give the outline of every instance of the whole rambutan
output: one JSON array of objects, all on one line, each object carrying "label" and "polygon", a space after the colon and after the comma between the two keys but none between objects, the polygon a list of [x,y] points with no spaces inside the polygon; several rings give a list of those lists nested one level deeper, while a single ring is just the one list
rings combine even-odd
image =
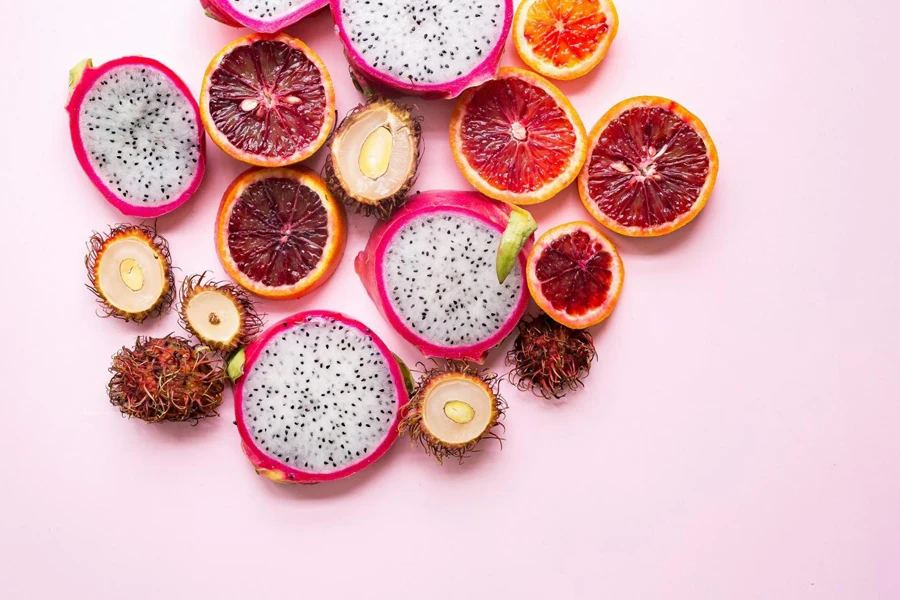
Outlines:
[{"label": "whole rambutan", "polygon": [[133,349],[124,348],[114,356],[110,371],[113,375],[108,387],[110,401],[125,415],[153,423],[168,421],[197,421],[203,417],[217,416],[216,408],[223,402],[222,395],[226,380],[225,372],[214,351],[206,346],[195,346],[185,339],[171,335],[163,338],[139,337]]},{"label": "whole rambutan", "polygon": [[522,391],[530,390],[534,393],[548,399],[563,397],[567,390],[574,390],[583,385],[583,380],[589,373],[592,363],[597,357],[591,335],[585,330],[573,330],[558,323],[544,313],[536,317],[527,316],[519,323],[519,334],[507,357],[507,364],[514,367],[509,380]]}]

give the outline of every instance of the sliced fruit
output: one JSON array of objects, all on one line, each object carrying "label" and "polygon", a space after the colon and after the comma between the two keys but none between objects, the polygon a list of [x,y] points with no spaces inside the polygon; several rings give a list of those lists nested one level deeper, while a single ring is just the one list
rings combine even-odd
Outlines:
[{"label": "sliced fruit", "polygon": [[181,301],[178,310],[181,325],[206,345],[224,352],[229,352],[250,342],[262,329],[263,322],[250,298],[244,290],[233,284],[210,281],[204,273],[185,278],[182,284]]},{"label": "sliced fruit", "polygon": [[585,222],[575,222],[558,226],[544,233],[537,241],[529,257],[527,265],[527,282],[533,299],[549,316],[561,324],[574,329],[583,329],[600,323],[612,312],[618,300],[624,278],[624,266],[614,244],[593,225]]},{"label": "sliced fruit", "polygon": [[89,251],[85,261],[90,282],[88,288],[96,295],[105,315],[129,321],[142,322],[147,318],[161,315],[171,307],[175,292],[168,243],[150,227],[124,224],[113,227],[107,235],[95,233],[88,242]]},{"label": "sliced fruit", "polygon": [[375,98],[348,114],[337,128],[331,142],[331,152],[324,167],[324,178],[331,192],[337,199],[367,215],[374,214],[381,219],[388,219],[395,210],[405,202],[409,190],[415,181],[421,152],[421,127],[418,119],[413,117],[411,107],[400,105],[388,99]]},{"label": "sliced fruit", "polygon": [[481,192],[493,198],[517,204],[532,204],[542,202],[554,196],[574,180],[585,160],[587,149],[587,136],[580,117],[564,95],[551,83],[542,77],[523,69],[507,67],[501,69],[497,78],[463,93],[457,102],[450,122],[450,144],[456,162],[466,179]]},{"label": "sliced fruit", "polygon": [[335,117],[335,96],[330,76],[322,60],[302,41],[286,35],[253,34],[237,40],[227,46],[211,61],[204,78],[200,101],[202,120],[209,135],[221,149],[238,160],[257,166],[286,166],[305,160],[322,146],[333,128]]},{"label": "sliced fruit", "polygon": [[706,128],[698,118],[674,101],[659,97],[643,96],[623,101],[608,111],[593,128],[588,160],[578,179],[579,194],[586,208],[601,224],[618,233],[634,237],[660,236],[679,229],[696,217],[706,204],[715,184],[718,170],[718,156],[716,148]]},{"label": "sliced fruit", "polygon": [[197,102],[183,81],[170,69],[158,61],[144,57],[128,56],[95,67],[91,59],[82,60],[69,72],[69,97],[67,107],[73,149],[84,172],[108,202],[125,215],[142,219],[156,218],[175,210],[194,196],[204,177],[206,165],[206,143]]},{"label": "sliced fruit", "polygon": [[409,402],[406,414],[400,424],[400,433],[409,435],[412,441],[418,443],[441,463],[443,459],[452,456],[462,462],[482,439],[489,437],[500,439],[492,431],[503,414],[506,404],[497,392],[497,376],[486,371],[481,371],[463,362],[451,361],[425,372]]},{"label": "sliced fruit", "polygon": [[298,298],[318,288],[332,275],[343,254],[346,242],[346,218],[343,206],[335,201],[320,178],[308,169],[298,168],[251,169],[239,176],[226,192],[219,209],[216,231],[218,255],[228,274],[240,285],[254,294],[273,299]]},{"label": "sliced fruit", "polygon": [[563,80],[570,80],[584,75],[597,66],[605,56],[617,33],[618,27],[618,17],[612,0],[524,0],[517,8],[512,30],[515,46],[521,58],[529,67],[548,77]]}]

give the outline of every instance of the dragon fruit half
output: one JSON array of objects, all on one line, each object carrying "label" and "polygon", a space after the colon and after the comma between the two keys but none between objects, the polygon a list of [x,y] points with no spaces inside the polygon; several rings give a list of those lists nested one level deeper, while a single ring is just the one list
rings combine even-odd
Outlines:
[{"label": "dragon fruit half", "polygon": [[427,356],[483,362],[489,350],[498,345],[515,327],[527,307],[529,296],[525,282],[525,263],[533,238],[531,229],[519,245],[503,283],[497,282],[497,253],[514,210],[510,205],[490,199],[476,192],[432,191],[415,195],[389,222],[379,224],[373,232],[365,249],[356,258],[355,268],[369,295],[387,321],[406,339]]},{"label": "dragon fruit half", "polygon": [[416,2],[401,0],[331,0],[331,7],[337,30],[343,43],[354,77],[362,87],[374,88],[378,91],[390,88],[409,94],[440,98],[453,98],[468,88],[495,77],[510,28],[514,10],[512,0],[423,0]]},{"label": "dragon fruit half", "polygon": [[341,314],[322,310],[297,314],[276,324],[246,349],[243,376],[237,380],[235,391],[236,420],[245,453],[260,474],[279,482],[314,483],[346,477],[370,465],[387,451],[397,437],[400,410],[408,401],[407,384],[398,362],[378,337],[366,326]]},{"label": "dragon fruit half", "polygon": [[244,26],[260,33],[273,33],[278,32],[328,4],[328,0],[199,0],[209,17],[228,25],[236,27]]},{"label": "dragon fruit half", "polygon": [[67,105],[73,147],[83,170],[108,201],[126,215],[141,218],[153,218],[174,210],[188,200],[197,191],[205,172],[205,133],[201,124],[198,104],[182,80],[167,67],[153,59],[133,56],[111,61],[95,68],[90,59],[80,62],[70,73],[70,93]]}]

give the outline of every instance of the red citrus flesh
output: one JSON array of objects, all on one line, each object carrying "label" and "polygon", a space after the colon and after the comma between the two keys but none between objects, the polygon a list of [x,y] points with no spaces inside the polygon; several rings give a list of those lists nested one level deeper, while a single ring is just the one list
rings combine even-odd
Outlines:
[{"label": "red citrus flesh", "polygon": [[612,255],[582,231],[577,231],[557,239],[545,250],[537,261],[536,270],[544,295],[551,301],[554,308],[574,315],[581,315],[602,305],[607,297],[612,277]]},{"label": "red citrus flesh", "polygon": [[251,36],[226,49],[210,67],[202,99],[204,115],[208,114],[207,127],[214,140],[235,158],[261,166],[282,166],[304,160],[322,145],[334,121],[334,101],[329,77],[317,56],[298,40],[284,36],[275,37]]},{"label": "red citrus flesh", "polygon": [[585,133],[578,115],[565,98],[553,85],[539,76],[520,69],[503,68],[499,77],[463,94],[451,120],[451,141],[456,159],[465,176],[482,192],[497,199],[522,204],[540,202],[553,196],[574,179],[584,160],[586,150]]},{"label": "red citrus flesh", "polygon": [[328,237],[326,212],[316,193],[294,181],[282,179],[275,180],[269,179],[251,186],[236,205],[229,220],[228,243],[232,256],[242,272],[257,281],[273,287],[295,284],[312,271],[321,259],[323,246]]},{"label": "red citrus flesh", "polygon": [[611,241],[600,233],[597,228],[587,223],[572,223],[559,226],[545,233],[538,241],[529,259],[527,276],[529,287],[536,302],[556,321],[573,328],[584,328],[598,323],[608,316],[616,304],[624,275],[621,259]]},{"label": "red citrus flesh", "polygon": [[335,202],[317,175],[305,170],[286,169],[250,170],[240,177],[226,194],[220,212],[218,228],[218,248],[225,267],[236,281],[251,292],[270,298],[295,298],[315,289],[331,275],[342,254],[346,238],[346,226],[343,208]]},{"label": "red citrus flesh", "polygon": [[716,150],[702,123],[674,102],[662,99],[635,99],[635,104],[626,106],[610,118],[604,117],[591,136],[595,141],[579,183],[585,205],[601,223],[622,234],[636,236],[653,236],[670,232],[686,224],[704,207],[715,181],[718,164]]},{"label": "red citrus flesh", "polygon": [[609,16],[601,10],[601,4],[596,0],[549,0],[532,4],[528,12],[524,30],[525,38],[531,46],[534,54],[558,68],[571,67],[589,59],[597,50],[603,39],[609,32]]}]

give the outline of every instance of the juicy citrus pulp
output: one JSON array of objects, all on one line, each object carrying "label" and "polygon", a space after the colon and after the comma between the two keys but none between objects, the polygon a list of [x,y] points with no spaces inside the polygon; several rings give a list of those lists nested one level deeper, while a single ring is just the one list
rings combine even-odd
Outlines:
[{"label": "juicy citrus pulp", "polygon": [[640,237],[663,235],[682,227],[694,218],[705,205],[714,186],[718,169],[718,155],[714,144],[702,122],[674,101],[656,97],[637,97],[614,106],[597,124],[590,134],[592,142],[587,163],[579,177],[579,191],[584,205],[597,220],[612,230],[625,235]]},{"label": "juicy citrus pulp", "polygon": [[242,161],[259,166],[282,166],[296,163],[309,157],[324,143],[332,128],[335,118],[335,100],[331,80],[323,61],[301,41],[286,35],[270,35],[254,34],[233,42],[215,57],[207,70],[201,94],[201,111],[204,124],[211,137],[225,152]]},{"label": "juicy citrus pulp", "polygon": [[546,76],[564,80],[573,79],[589,72],[604,58],[618,30],[618,18],[615,7],[611,0],[525,0],[518,6],[513,27],[514,42],[522,60],[536,71]]},{"label": "juicy citrus pulp", "polygon": [[244,288],[258,295],[273,298],[296,298],[317,288],[331,275],[343,252],[346,239],[346,226],[343,207],[336,203],[319,177],[307,169],[252,169],[240,176],[226,193],[219,211],[217,226],[217,244],[220,257],[230,276]]},{"label": "juicy citrus pulp", "polygon": [[613,243],[594,226],[588,223],[578,222],[561,225],[550,230],[538,239],[528,260],[527,277],[529,288],[535,301],[547,314],[560,323],[574,329],[582,329],[599,323],[611,313],[617,301],[624,277],[624,271],[621,259]]},{"label": "juicy citrus pulp", "polygon": [[551,198],[574,180],[586,157],[586,135],[584,127],[577,113],[562,93],[546,79],[522,69],[508,67],[501,69],[498,78],[464,92],[456,104],[450,123],[450,141],[455,160],[468,181],[480,191],[492,198],[518,204],[538,203]]}]

